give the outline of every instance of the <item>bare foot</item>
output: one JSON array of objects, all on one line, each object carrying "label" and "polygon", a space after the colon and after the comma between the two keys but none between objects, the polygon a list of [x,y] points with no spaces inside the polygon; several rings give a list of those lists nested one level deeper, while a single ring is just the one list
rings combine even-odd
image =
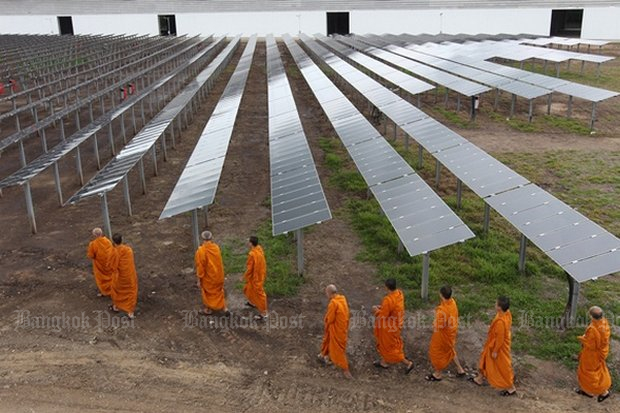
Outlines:
[{"label": "bare foot", "polygon": [[349,380],[353,379],[353,377],[350,372],[349,370],[345,370],[343,373],[345,378]]}]

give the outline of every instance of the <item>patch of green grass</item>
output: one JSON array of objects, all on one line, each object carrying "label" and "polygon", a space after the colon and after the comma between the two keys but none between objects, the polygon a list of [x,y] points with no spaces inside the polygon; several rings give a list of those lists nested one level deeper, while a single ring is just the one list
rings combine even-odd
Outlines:
[{"label": "patch of green grass", "polygon": [[583,135],[590,135],[590,129],[589,125],[583,121],[577,120],[573,118],[568,118],[560,116],[552,115],[544,115],[542,118],[542,122],[547,126],[556,128],[567,132],[572,133]]},{"label": "patch of green grass", "polygon": [[[456,212],[477,236],[473,239],[434,251],[430,255],[430,302],[420,300],[422,257],[409,257],[406,252],[398,253],[398,237],[376,201],[367,199],[356,190],[347,190],[337,182],[332,182],[332,176],[359,175],[340,142],[334,139],[322,139],[321,144],[331,174],[329,183],[343,190],[347,199],[342,212],[361,239],[363,249],[357,259],[374,265],[379,280],[395,278],[405,294],[408,309],[429,308],[437,303],[436,292],[443,284],[452,284],[462,317],[488,322],[497,295],[509,295],[513,313],[514,349],[544,359],[556,360],[571,368],[575,367],[575,356],[581,347],[575,336],[583,333],[584,326],[566,331],[559,331],[559,321],[563,314],[568,294],[568,284],[563,270],[541,251],[528,244],[525,275],[518,272],[519,234],[508,222],[492,211],[489,233],[483,233],[483,201],[467,191],[464,192],[461,209]],[[616,233],[620,232],[620,208],[616,199],[620,189],[620,152],[588,153],[568,151],[532,154],[512,153],[498,155],[499,159],[534,182],[538,183],[573,207],[582,208],[585,215],[599,222],[609,230]],[[583,284],[579,313],[584,320],[586,308],[592,305],[600,305],[610,314],[620,314],[620,284],[611,280],[602,279],[593,283]],[[416,152],[404,151],[402,144],[395,144],[397,151],[427,180],[435,175],[433,157],[425,153],[422,166],[418,169]],[[442,198],[456,211],[456,198],[453,190]]]},{"label": "patch of green grass", "polygon": [[435,107],[433,110],[441,115],[448,122],[460,128],[465,129],[471,129],[477,126],[475,123],[470,121],[468,112],[463,112],[467,115],[467,119],[457,112],[453,111],[440,107]]},{"label": "patch of green grass", "polygon": [[[297,275],[294,261],[296,256],[295,245],[291,234],[273,236],[271,230],[271,221],[267,221],[259,226],[255,233],[264,250],[267,263],[267,278],[265,282],[265,290],[268,296],[279,297],[291,296],[296,295],[305,278]],[[222,253],[225,269],[227,273],[239,275],[245,272],[247,256],[246,240],[236,240],[228,240],[222,247]]]}]

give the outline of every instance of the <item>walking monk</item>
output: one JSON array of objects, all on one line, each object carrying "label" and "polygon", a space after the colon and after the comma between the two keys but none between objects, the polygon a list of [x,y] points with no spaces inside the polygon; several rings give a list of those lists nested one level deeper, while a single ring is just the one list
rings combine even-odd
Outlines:
[{"label": "walking monk", "polygon": [[452,296],[452,291],[451,287],[446,285],[440,289],[440,304],[435,310],[434,329],[429,348],[429,357],[434,370],[435,371],[425,377],[427,381],[442,381],[442,372],[453,360],[457,368],[457,377],[462,377],[466,374],[458,359],[455,349],[458,329],[458,320],[459,314],[456,302]]},{"label": "walking monk", "polygon": [[404,344],[401,336],[401,332],[404,322],[405,309],[404,304],[404,296],[401,290],[396,289],[396,279],[387,279],[385,283],[387,294],[380,305],[372,307],[375,318],[374,334],[377,342],[376,346],[381,358],[373,363],[377,367],[387,369],[389,363],[404,363],[407,367],[404,374],[409,374],[413,368],[413,362],[406,358],[404,352]]},{"label": "walking monk", "polygon": [[607,319],[603,317],[603,312],[601,308],[596,306],[589,309],[591,322],[587,328],[584,335],[578,337],[582,345],[582,349],[579,356],[579,364],[577,372],[579,387],[575,392],[590,398],[597,396],[598,402],[602,402],[610,396],[611,381],[611,377],[605,361],[609,353],[610,333],[610,328]]},{"label": "walking monk", "polygon": [[342,295],[337,293],[337,289],[335,285],[331,284],[325,288],[326,297],[330,300],[328,306],[324,319],[324,335],[322,343],[321,352],[318,356],[319,360],[326,364],[331,362],[342,369],[346,379],[352,379],[349,369],[348,362],[346,355],[346,346],[348,337],[349,315],[349,310],[346,298]]},{"label": "walking monk", "polygon": [[133,251],[131,247],[123,243],[122,235],[117,233],[112,236],[115,252],[113,262],[114,275],[111,286],[112,310],[116,312],[120,310],[124,311],[130,319],[134,319],[134,311],[137,303],[138,283]]},{"label": "walking monk", "polygon": [[204,311],[208,316],[215,311],[223,310],[228,316],[230,314],[226,305],[224,286],[224,272],[223,263],[219,246],[212,241],[212,233],[209,231],[204,231],[201,235],[203,242],[195,254],[195,265],[198,279],[197,284],[201,290],[202,300],[205,308]]},{"label": "walking monk", "polygon": [[257,309],[261,314],[254,317],[259,320],[267,317],[267,297],[264,288],[264,284],[266,277],[266,272],[267,268],[263,250],[259,244],[257,236],[251,236],[248,241],[248,247],[250,248],[246,265],[246,270],[242,278],[246,283],[244,287],[244,294],[248,301],[246,304]]},{"label": "walking monk", "polygon": [[113,271],[110,267],[110,261],[114,251],[111,241],[106,237],[105,237],[101,228],[94,228],[92,231],[92,236],[93,238],[88,247],[87,256],[92,260],[93,266],[93,272],[96,283],[99,290],[98,296],[110,296],[111,292],[111,286]]},{"label": "walking monk", "polygon": [[500,396],[511,396],[516,394],[516,390],[514,386],[514,377],[511,362],[511,336],[512,316],[509,310],[510,302],[508,297],[499,296],[495,305],[496,311],[496,315],[489,329],[486,342],[479,363],[479,374],[468,379],[477,385],[482,385],[485,378],[491,386],[501,390]]}]

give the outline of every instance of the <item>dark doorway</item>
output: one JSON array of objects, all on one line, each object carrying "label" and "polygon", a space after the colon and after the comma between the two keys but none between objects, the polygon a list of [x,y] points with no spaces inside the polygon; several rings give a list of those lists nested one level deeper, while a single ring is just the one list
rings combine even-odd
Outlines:
[{"label": "dark doorway", "polygon": [[176,36],[177,32],[176,27],[175,15],[158,15],[160,36]]},{"label": "dark doorway", "polygon": [[59,31],[60,35],[73,35],[74,33],[72,21],[72,17],[70,16],[58,16],[57,19],[58,19]]},{"label": "dark doorway", "polygon": [[327,35],[336,34],[347,35],[350,33],[349,24],[349,12],[327,12]]},{"label": "dark doorway", "polygon": [[580,37],[581,33],[583,16],[583,9],[572,9],[568,10],[552,10],[551,26],[550,33],[551,36],[576,37]]}]

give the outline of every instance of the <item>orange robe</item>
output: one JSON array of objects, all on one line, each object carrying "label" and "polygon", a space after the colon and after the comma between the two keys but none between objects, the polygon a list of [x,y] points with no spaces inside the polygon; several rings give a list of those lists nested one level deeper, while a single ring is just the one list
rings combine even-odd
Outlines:
[{"label": "orange robe", "polygon": [[133,250],[127,245],[122,244],[114,247],[114,268],[116,269],[112,281],[111,296],[113,304],[119,309],[127,313],[133,313],[137,303],[138,283],[134,259]]},{"label": "orange robe", "polygon": [[87,255],[93,262],[93,272],[97,286],[101,294],[108,297],[111,293],[111,285],[114,271],[111,262],[113,256],[114,248],[110,240],[104,236],[96,238],[89,243]]},{"label": "orange robe", "polygon": [[195,255],[195,265],[198,277],[200,281],[202,300],[205,307],[214,310],[221,310],[226,308],[224,285],[224,272],[223,263],[219,246],[211,241],[205,241],[198,249]]},{"label": "orange robe", "polygon": [[260,312],[267,312],[267,297],[264,288],[267,268],[263,250],[261,246],[257,245],[251,249],[248,255],[244,276],[246,283],[244,287],[244,293],[249,302],[255,306]]},{"label": "orange robe", "polygon": [[346,299],[343,295],[336,294],[331,299],[324,318],[324,335],[321,350],[322,356],[329,356],[330,360],[337,366],[348,371],[348,361],[346,355],[346,346],[348,337],[349,317],[349,309]]},{"label": "orange robe", "polygon": [[[479,361],[479,371],[487,380],[491,386],[500,389],[508,389],[512,387],[514,382],[514,378],[511,360],[511,336],[512,316],[510,311],[496,313],[497,314],[490,326],[485,345]],[[492,353],[497,353],[497,358],[493,360]]]},{"label": "orange robe", "polygon": [[397,363],[402,362],[405,358],[403,341],[401,337],[401,332],[404,322],[404,296],[401,290],[395,290],[387,295],[383,300],[379,309],[375,313],[375,318],[374,333],[376,340],[377,350],[385,362],[390,363]]},{"label": "orange robe", "polygon": [[612,380],[605,361],[609,353],[610,329],[608,322],[605,318],[598,320],[592,320],[584,335],[579,337],[582,344],[582,349],[579,356],[578,377],[579,385],[582,390],[593,395],[601,395],[611,388]]},{"label": "orange robe", "polygon": [[459,315],[457,306],[455,300],[453,298],[442,302],[435,310],[434,330],[429,347],[429,356],[432,365],[435,370],[440,371],[447,367],[456,355],[455,347],[456,343],[458,327],[458,319]]}]

